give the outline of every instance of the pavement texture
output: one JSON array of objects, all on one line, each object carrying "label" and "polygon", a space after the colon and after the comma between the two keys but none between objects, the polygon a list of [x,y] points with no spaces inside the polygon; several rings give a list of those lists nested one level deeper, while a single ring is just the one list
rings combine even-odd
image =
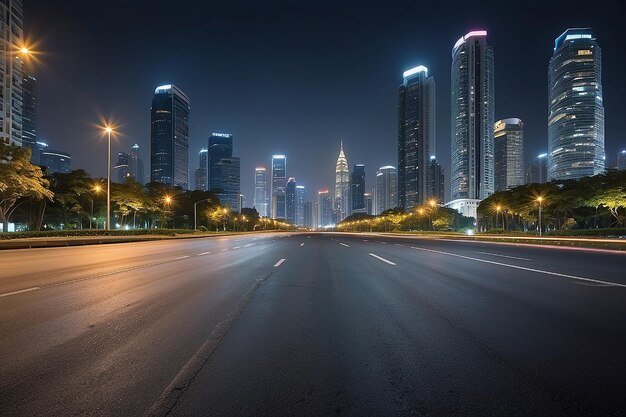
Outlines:
[{"label": "pavement texture", "polygon": [[0,416],[86,415],[103,416],[337,416],[626,416],[626,253],[438,239],[328,233],[280,233],[274,234],[0,251]]}]

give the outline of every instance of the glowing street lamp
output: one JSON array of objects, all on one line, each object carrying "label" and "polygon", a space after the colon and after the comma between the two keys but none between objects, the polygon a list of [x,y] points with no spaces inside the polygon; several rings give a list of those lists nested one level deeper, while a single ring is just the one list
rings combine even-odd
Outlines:
[{"label": "glowing street lamp", "polygon": [[113,127],[108,124],[102,127],[108,139],[107,166],[107,202],[106,225],[105,229],[111,229],[111,225],[110,210],[111,206],[110,195],[110,188],[111,188],[110,184],[111,164],[111,136],[114,130]]},{"label": "glowing street lamp", "polygon": [[496,229],[498,226],[498,215],[502,208],[500,205],[498,205],[494,208],[496,208]]},{"label": "glowing street lamp", "polygon": [[542,201],[545,199],[541,196],[538,196],[536,200],[538,202],[539,206],[538,220],[539,232],[539,236],[542,236],[541,216],[542,212]]},{"label": "glowing street lamp", "polygon": [[[94,199],[92,195],[91,198],[91,210],[90,225],[90,229],[92,229],[92,219],[94,219]],[[95,194],[99,194],[102,190],[102,188],[99,184],[95,184],[92,190]],[[98,225],[96,221],[96,228],[98,228]]]}]

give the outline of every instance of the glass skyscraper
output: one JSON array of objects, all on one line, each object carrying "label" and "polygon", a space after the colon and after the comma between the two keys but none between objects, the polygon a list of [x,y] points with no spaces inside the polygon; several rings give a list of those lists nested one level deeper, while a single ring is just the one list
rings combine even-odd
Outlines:
[{"label": "glass skyscraper", "polygon": [[522,120],[518,118],[507,118],[509,119],[498,120],[494,126],[494,163],[495,185],[495,191],[504,191],[524,184],[524,126]]},{"label": "glass skyscraper", "polygon": [[305,226],[304,214],[305,206],[306,190],[304,186],[300,185],[296,185],[296,207],[295,224],[300,227]]},{"label": "glass skyscraper", "polygon": [[267,171],[265,167],[256,167],[255,170],[255,181],[254,206],[261,217],[268,217],[268,206]]},{"label": "glass skyscraper", "polygon": [[209,191],[218,192],[222,191],[224,187],[222,183],[221,160],[224,158],[229,158],[233,156],[233,138],[232,134],[222,133],[212,133],[208,140],[208,164],[207,173],[208,177],[207,182]]},{"label": "glass skyscraper", "polygon": [[574,179],[603,173],[605,166],[604,129],[604,113],[601,77],[601,50],[592,34],[591,29],[568,29],[555,40],[554,51],[549,63],[548,144],[548,180],[557,180]]},{"label": "glass skyscraper", "polygon": [[494,85],[494,56],[492,48],[487,44],[487,31],[473,31],[460,38],[452,48],[451,87],[451,199],[483,199],[494,193],[494,159],[493,138],[495,98]]},{"label": "glass skyscraper", "polygon": [[188,189],[189,183],[188,145],[189,137],[189,123],[190,103],[188,98],[176,85],[164,85],[156,88],[152,102],[151,115],[151,181]]},{"label": "glass skyscraper", "polygon": [[47,174],[62,173],[67,173],[71,172],[71,156],[69,153],[55,150],[47,149],[48,148],[40,150],[40,162],[41,166],[46,167],[45,171]]},{"label": "glass skyscraper", "polygon": [[395,167],[391,166],[384,166],[379,168],[376,179],[376,214],[380,214],[387,209],[392,209],[398,207],[397,190],[397,171]]},{"label": "glass skyscraper", "polygon": [[340,221],[349,215],[349,206],[350,184],[348,162],[343,150],[343,145],[341,142],[340,147],[340,152],[336,163],[335,182],[334,208],[338,218],[337,221]]},{"label": "glass skyscraper", "polygon": [[295,224],[296,214],[296,181],[294,177],[290,177],[287,182],[286,186],[285,195],[285,204],[286,210],[285,219],[288,223]]},{"label": "glass skyscraper", "polygon": [[365,164],[354,164],[350,180],[350,214],[357,213],[366,213],[365,199],[364,197],[365,191]]},{"label": "glass skyscraper", "polygon": [[285,196],[287,179],[286,174],[286,155],[272,155],[271,188],[271,217],[275,219],[286,219],[286,200]]},{"label": "glass skyscraper", "polygon": [[198,157],[198,167],[195,172],[195,190],[204,191],[208,191],[207,182],[207,167],[208,161],[207,157],[208,151],[206,148],[202,148],[199,152]]},{"label": "glass skyscraper", "polygon": [[144,169],[143,160],[140,153],[140,148],[138,144],[134,144],[131,149],[129,153],[129,172],[132,177],[140,184],[144,184],[145,180],[144,175]]},{"label": "glass skyscraper", "polygon": [[14,144],[22,147],[23,134],[22,129],[22,109],[23,105],[22,90],[24,63],[22,55],[15,51],[24,45],[23,28],[23,13],[22,0],[2,0],[0,4],[0,53],[2,57],[0,61],[0,106],[0,139],[7,144]]},{"label": "glass skyscraper", "polygon": [[36,143],[37,141],[37,131],[36,127],[37,123],[36,100],[37,82],[35,77],[26,73],[22,80],[22,146],[31,148],[31,161],[35,164],[39,164],[39,150]]},{"label": "glass skyscraper", "polygon": [[116,164],[113,169],[116,174],[118,183],[124,183],[130,175],[129,164],[129,154],[124,152],[118,152],[118,159]]},{"label": "glass skyscraper", "polygon": [[221,184],[221,192],[216,193],[222,205],[229,206],[234,211],[241,212],[241,206],[240,175],[240,157],[232,157],[222,158],[220,162]]},{"label": "glass skyscraper", "polygon": [[433,77],[428,77],[428,68],[420,65],[403,73],[403,83],[398,89],[398,206],[407,209],[425,203],[430,193],[430,178],[429,160],[431,153],[431,149],[435,136],[435,82]]}]

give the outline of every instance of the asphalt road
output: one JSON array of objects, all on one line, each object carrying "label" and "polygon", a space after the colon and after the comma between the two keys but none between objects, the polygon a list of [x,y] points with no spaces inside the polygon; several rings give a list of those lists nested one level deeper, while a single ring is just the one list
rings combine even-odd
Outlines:
[{"label": "asphalt road", "polygon": [[397,416],[599,416],[626,415],[626,254],[475,242],[339,234],[281,234],[5,251],[0,252],[0,414],[11,416],[85,415],[118,416],[315,416],[320,415]]}]

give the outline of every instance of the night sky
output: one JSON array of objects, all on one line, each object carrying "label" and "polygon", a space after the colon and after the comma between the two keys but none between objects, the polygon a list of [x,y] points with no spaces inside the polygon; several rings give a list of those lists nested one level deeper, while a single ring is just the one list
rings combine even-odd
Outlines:
[{"label": "night sky", "polygon": [[94,127],[100,115],[114,118],[123,134],[113,148],[114,153],[139,143],[149,173],[150,107],[155,86],[174,83],[190,96],[190,179],[192,184],[198,153],[212,131],[234,133],[235,155],[241,157],[242,192],[246,195],[246,205],[252,205],[254,166],[270,166],[271,153],[285,153],[288,158],[287,173],[308,188],[309,198],[320,188],[334,188],[334,165],[342,139],[349,164],[366,163],[367,190],[374,186],[375,171],[380,165],[397,165],[397,87],[402,81],[402,71],[421,64],[427,66],[437,82],[437,154],[448,176],[450,148],[450,80],[451,48],[458,38],[471,30],[486,29],[495,54],[496,82],[496,118],[519,117],[525,121],[526,159],[547,149],[547,69],[555,38],[569,27],[592,27],[603,53],[603,80],[608,166],[613,166],[618,149],[626,148],[624,129],[626,102],[624,6],[618,1],[520,1],[514,2],[394,1],[160,1],[24,0],[26,36],[38,44],[38,136],[52,148],[72,152],[74,169],[83,168],[98,177],[106,173],[106,145]]}]

